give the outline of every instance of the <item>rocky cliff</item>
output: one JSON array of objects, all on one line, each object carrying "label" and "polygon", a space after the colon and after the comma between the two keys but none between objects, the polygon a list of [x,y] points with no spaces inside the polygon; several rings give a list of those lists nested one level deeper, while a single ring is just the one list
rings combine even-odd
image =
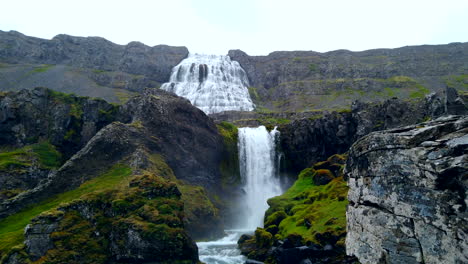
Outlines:
[{"label": "rocky cliff", "polygon": [[355,100],[377,101],[394,97],[405,98],[420,98],[432,91],[437,91],[448,85],[457,89],[466,91],[468,81],[466,73],[468,68],[468,43],[453,43],[448,45],[403,47],[395,49],[380,49],[355,52],[340,50],[323,53],[308,51],[289,51],[273,52],[266,56],[250,56],[239,50],[232,50],[228,53],[231,59],[238,61],[247,73],[252,87],[250,91],[252,97],[257,105],[276,110],[300,111],[314,109],[339,108],[348,107]]},{"label": "rocky cliff", "polygon": [[[222,138],[212,120],[186,100],[161,90],[148,90],[141,96],[131,99],[127,104],[117,107],[98,100],[67,95],[40,88],[29,91],[3,94],[0,115],[6,117],[0,125],[6,139],[1,146],[9,151],[0,153],[0,180],[10,183],[16,181],[18,173],[25,179],[25,184],[34,180],[34,184],[21,189],[2,185],[0,189],[3,193],[0,202],[0,253],[4,258],[16,252],[13,248],[25,240],[26,251],[17,251],[34,258],[42,257],[53,260],[56,256],[53,252],[67,246],[63,241],[72,239],[74,230],[83,223],[90,227],[87,231],[102,234],[91,239],[105,248],[101,252],[107,259],[118,252],[120,261],[138,261],[130,258],[142,256],[144,261],[160,260],[162,252],[176,252],[179,247],[193,248],[193,241],[187,238],[187,232],[192,238],[205,239],[222,235],[221,214],[213,202],[221,183],[220,163],[225,152]],[[80,210],[61,207],[60,217],[54,219],[54,226],[45,228],[42,217],[33,220],[39,213],[58,208],[61,203],[73,203],[77,198],[85,201]],[[136,228],[132,234],[117,230],[102,229],[99,223],[114,214],[113,210],[121,210],[121,205],[126,209],[118,226],[126,223]],[[64,154],[72,151],[65,143],[68,133],[83,139],[85,118],[94,129],[88,131],[86,140],[77,140],[81,149],[69,156]],[[159,201],[167,198],[169,205],[176,203],[176,207],[172,208],[154,203],[155,209],[147,208],[146,203],[155,198]],[[131,184],[141,177],[151,178],[143,185],[145,197],[132,197],[133,193],[142,192],[138,184]],[[196,260],[193,250],[174,255],[175,260]],[[33,229],[23,238],[23,229],[30,221],[39,227]],[[32,251],[43,242],[51,247],[43,249],[39,255]],[[106,200],[112,209],[104,209],[95,203]],[[160,194],[166,183],[171,185],[169,194]],[[69,123],[77,123],[75,133],[69,133]],[[165,245],[163,233],[168,236],[166,240],[181,242]],[[31,128],[20,134],[16,127]],[[154,180],[158,184],[145,187],[148,182]],[[43,241],[43,237],[53,237],[52,242]],[[69,262],[63,258],[58,258],[57,263]],[[92,107],[86,110],[81,107],[91,103]],[[99,192],[99,198],[89,197]],[[123,204],[114,205],[119,198]],[[115,190],[111,193],[101,192],[107,190]],[[38,175],[40,179],[28,179]],[[35,242],[36,234],[41,239]],[[39,233],[48,229],[47,234]],[[55,101],[57,96],[63,101]],[[41,160],[44,155],[49,160]],[[68,248],[71,252],[77,249]],[[23,133],[29,133],[27,138]],[[119,235],[118,241],[113,241]],[[102,116],[102,123],[98,122]]]},{"label": "rocky cliff", "polygon": [[445,91],[432,94],[423,99],[415,100],[403,100],[395,98],[379,103],[365,103],[357,101],[353,103],[351,110],[327,112],[316,112],[316,115],[296,120],[284,125],[280,125],[281,137],[281,148],[285,155],[288,169],[297,172],[336,153],[345,153],[355,141],[371,132],[419,123],[447,114],[455,114],[464,115],[468,114],[468,109],[462,97],[458,95],[455,89],[448,87]]},{"label": "rocky cliff", "polygon": [[372,133],[357,141],[350,150],[344,174],[348,179],[349,191],[348,198],[350,203],[347,209],[347,228],[348,232],[346,240],[347,253],[356,256],[361,263],[464,263],[468,261],[467,229],[468,223],[467,207],[468,139],[468,119],[466,115],[443,117],[433,121],[395,129]]},{"label": "rocky cliff", "polygon": [[65,35],[58,35],[50,40],[41,39],[27,36],[15,31],[6,32],[0,31],[0,90],[11,90],[30,89],[37,86],[45,86],[55,90],[69,93],[73,92],[80,95],[87,96],[100,97],[113,102],[124,100],[134,92],[142,92],[145,87],[157,87],[168,80],[173,67],[188,55],[187,48],[162,45],[150,47],[138,42],[132,42],[126,45],[118,45],[99,37],[77,37]]}]

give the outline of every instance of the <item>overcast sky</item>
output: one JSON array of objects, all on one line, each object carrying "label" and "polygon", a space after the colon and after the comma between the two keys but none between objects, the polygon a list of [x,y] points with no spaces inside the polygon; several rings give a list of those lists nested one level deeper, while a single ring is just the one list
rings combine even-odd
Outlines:
[{"label": "overcast sky", "polygon": [[355,51],[376,48],[391,48],[409,45],[434,44],[442,44],[468,41],[468,0],[322,0],[224,0],[135,0],[131,1],[111,0],[82,0],[78,1],[56,0],[27,1],[23,0],[3,0],[1,4],[0,31],[16,30],[27,35],[50,39],[60,33],[78,36],[99,36],[119,44],[126,44],[131,41],[139,41],[151,46],[162,44],[188,47],[191,52],[211,54],[226,54],[229,49],[241,49],[252,55],[264,55],[276,50],[312,50],[321,52],[339,49],[347,49]]}]

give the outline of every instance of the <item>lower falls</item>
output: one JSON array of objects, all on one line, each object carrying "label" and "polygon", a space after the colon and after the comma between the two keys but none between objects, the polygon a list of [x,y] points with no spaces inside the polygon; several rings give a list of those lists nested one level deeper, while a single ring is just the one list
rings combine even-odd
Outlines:
[{"label": "lower falls", "polygon": [[199,250],[200,260],[205,263],[210,264],[227,264],[244,263],[245,257],[241,255],[237,247],[237,241],[242,234],[251,233],[258,227],[263,227],[263,220],[264,214],[268,207],[267,200],[282,193],[281,185],[278,177],[279,161],[279,157],[276,151],[276,142],[279,136],[279,132],[276,128],[269,132],[264,126],[253,128],[239,128],[239,135],[238,142],[240,170],[243,187],[243,194],[238,204],[243,208],[242,213],[237,220],[237,224],[234,229],[226,230],[226,236],[219,240],[206,242],[201,242],[197,243]]}]

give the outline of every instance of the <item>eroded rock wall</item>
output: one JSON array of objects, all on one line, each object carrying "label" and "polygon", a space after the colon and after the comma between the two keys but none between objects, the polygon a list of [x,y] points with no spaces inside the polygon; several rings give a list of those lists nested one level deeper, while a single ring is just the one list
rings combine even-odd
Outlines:
[{"label": "eroded rock wall", "polygon": [[468,259],[468,215],[467,211],[468,139],[468,115],[443,117],[433,121],[411,126],[373,133],[359,140],[351,147],[344,174],[348,179],[350,188],[348,198],[350,203],[347,210],[347,232],[346,245],[348,254],[357,256],[361,263],[466,263]]}]

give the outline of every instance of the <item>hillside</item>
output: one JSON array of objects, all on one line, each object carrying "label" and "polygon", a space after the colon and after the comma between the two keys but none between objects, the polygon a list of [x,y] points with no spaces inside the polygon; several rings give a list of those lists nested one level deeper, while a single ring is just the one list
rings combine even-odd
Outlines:
[{"label": "hillside", "polygon": [[61,92],[74,93],[83,96],[99,97],[111,102],[123,102],[135,93],[141,93],[145,87],[151,88],[158,87],[169,79],[172,68],[188,55],[188,50],[184,47],[173,47],[162,45],[150,47],[138,42],[132,42],[126,45],[119,45],[99,37],[75,37],[67,35],[58,35],[52,39],[48,40],[27,36],[15,31],[6,32],[0,31],[0,91],[16,91],[41,86],[47,87]]},{"label": "hillside", "polygon": [[379,49],[356,52],[340,50],[323,53],[308,51],[280,51],[271,53],[266,56],[250,56],[239,50],[231,50],[228,54],[232,59],[238,61],[247,73],[250,81],[250,90],[252,98],[259,107],[277,111],[305,111],[315,109],[348,108],[354,100],[379,101],[394,97],[414,99],[422,98],[431,92],[438,91],[448,86],[464,92],[468,92],[468,43],[454,43],[446,45],[435,45],[413,46],[394,49]]},{"label": "hillside", "polygon": [[[468,43],[454,43],[445,45],[435,45],[413,46],[394,49],[380,49],[355,52],[340,50],[323,53],[311,51],[278,51],[265,56],[250,56],[239,50],[232,50],[227,53],[233,60],[238,61],[247,74],[250,84],[250,96],[257,106],[257,112],[266,112],[301,111],[336,109],[349,109],[352,102],[357,99],[370,102],[380,101],[394,97],[409,99],[419,99],[432,92],[442,90],[447,86],[455,88],[463,93],[468,92]],[[99,97],[111,102],[123,102],[147,88],[156,88],[169,79],[172,68],[189,55],[188,48],[161,45],[150,47],[138,42],[132,42],[126,45],[118,45],[99,37],[75,37],[61,34],[49,40],[30,37],[14,31],[6,32],[0,31],[0,91],[15,91],[42,86],[63,92],[74,93],[83,96]]]}]

